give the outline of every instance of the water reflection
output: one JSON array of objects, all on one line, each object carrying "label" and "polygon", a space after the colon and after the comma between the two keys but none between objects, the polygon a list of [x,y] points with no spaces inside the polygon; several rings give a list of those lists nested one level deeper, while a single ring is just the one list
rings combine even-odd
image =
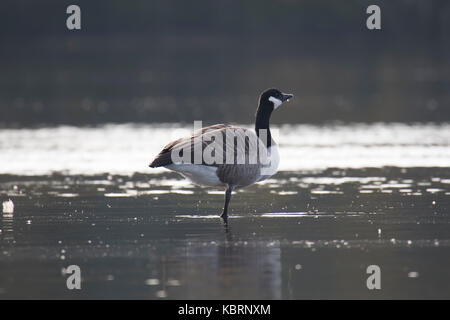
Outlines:
[{"label": "water reflection", "polygon": [[[121,124],[85,128],[65,126],[53,128],[25,129],[0,129],[0,173],[29,175],[48,174],[55,172],[89,175],[108,173],[112,174],[131,175],[137,172],[160,174],[164,169],[149,170],[147,166],[151,158],[159,152],[166,142],[189,133],[193,127],[185,124],[145,125]],[[292,125],[274,126],[273,131],[278,132],[281,158],[280,169],[285,171],[310,170],[323,170],[327,168],[356,168],[389,166],[406,167],[447,167],[450,156],[450,124],[390,124],[376,123],[370,124],[336,125]],[[163,187],[187,188],[187,182],[170,178],[166,180],[150,180],[134,187],[138,190],[156,184]],[[337,183],[349,180],[345,177],[329,177]],[[130,185],[123,185],[124,188],[130,189]],[[107,184],[100,181],[92,183]],[[108,176],[101,178],[108,180]]]},{"label": "water reflection", "polygon": [[[169,298],[189,297],[193,299],[216,299],[220,298],[229,299],[239,296],[243,298],[250,298],[256,295],[269,299],[281,298],[281,274],[280,247],[256,247],[244,244],[237,246],[230,240],[224,243],[215,242],[203,243],[199,245],[192,242],[171,253],[171,258],[166,262],[166,269],[160,271],[160,284],[158,289],[166,291]],[[176,277],[168,280],[169,276]]]},{"label": "water reflection", "polygon": [[3,214],[2,220],[1,231],[0,235],[2,236],[2,242],[5,243],[13,243],[14,241],[14,223],[13,214]]}]

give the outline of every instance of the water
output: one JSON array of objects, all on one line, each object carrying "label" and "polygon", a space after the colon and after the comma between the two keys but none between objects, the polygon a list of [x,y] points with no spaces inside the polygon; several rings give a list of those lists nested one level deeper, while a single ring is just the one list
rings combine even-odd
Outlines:
[{"label": "water", "polygon": [[[303,125],[278,127],[281,158],[280,172],[265,182],[240,190],[233,195],[228,230],[217,216],[223,204],[223,191],[194,186],[174,173],[146,166],[167,140],[189,132],[189,126],[174,124],[156,126],[110,125],[89,128],[69,127],[0,130],[0,201],[14,201],[14,213],[2,216],[0,227],[0,298],[142,298],[146,299],[249,298],[255,299],[344,298],[450,298],[450,168],[450,125],[414,124],[365,124],[319,126]],[[80,266],[82,275],[82,290],[68,290],[63,269],[74,264]],[[381,268],[381,290],[368,290],[366,267],[375,264]]]},{"label": "water", "polygon": [[[167,142],[185,135],[192,131],[193,125],[168,124],[154,125],[124,125],[107,125],[95,127],[77,127],[65,126],[35,129],[5,129],[0,131],[0,174],[34,175],[61,172],[68,174],[92,174],[105,173],[129,175],[137,172],[148,174],[165,172],[163,168],[149,170],[147,166],[153,158],[164,146]],[[331,168],[356,168],[389,166],[406,167],[448,167],[450,157],[450,124],[379,124],[330,125],[326,126],[304,125],[293,125],[275,126],[271,130],[275,139],[280,145],[280,170],[285,171],[311,170]]]}]

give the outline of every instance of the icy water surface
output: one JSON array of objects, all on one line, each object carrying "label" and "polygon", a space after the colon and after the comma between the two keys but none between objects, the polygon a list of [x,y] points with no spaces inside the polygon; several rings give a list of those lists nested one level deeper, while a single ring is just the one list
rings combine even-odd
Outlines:
[{"label": "icy water surface", "polygon": [[[0,201],[13,200],[14,214],[3,214],[0,223],[0,299],[19,298],[108,298],[171,299],[224,298],[247,299],[352,298],[450,298],[450,130],[448,125],[378,125],[280,127],[281,170],[269,180],[236,192],[232,197],[229,227],[225,228],[218,217],[223,203],[223,191],[196,187],[171,172],[147,169],[148,162],[173,135],[187,132],[189,128],[174,125],[151,127],[125,125],[90,128],[67,127],[18,130],[0,130]],[[79,265],[82,275],[81,290],[67,290],[64,269],[70,265]],[[366,267],[377,264],[381,269],[381,290],[368,290]]]}]

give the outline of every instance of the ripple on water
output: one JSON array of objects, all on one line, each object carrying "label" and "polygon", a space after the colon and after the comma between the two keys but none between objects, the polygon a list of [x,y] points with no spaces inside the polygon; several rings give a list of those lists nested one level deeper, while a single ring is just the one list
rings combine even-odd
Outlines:
[{"label": "ripple on water", "polygon": [[[219,215],[177,215],[174,217],[179,218],[198,219],[221,219]],[[229,215],[228,218],[231,219],[242,218],[245,216],[233,215]]]},{"label": "ripple on water", "polygon": [[133,194],[125,193],[105,193],[104,196],[107,197],[115,198],[116,197],[131,197],[135,196]]},{"label": "ripple on water", "polygon": [[343,194],[343,192],[342,191],[332,190],[327,190],[315,189],[310,191],[311,194],[323,195],[334,194]]}]

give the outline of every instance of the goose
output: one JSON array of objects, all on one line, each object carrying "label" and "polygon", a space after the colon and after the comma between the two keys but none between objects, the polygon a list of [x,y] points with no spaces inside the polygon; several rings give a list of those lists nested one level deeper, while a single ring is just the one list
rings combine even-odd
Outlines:
[{"label": "goose", "polygon": [[233,191],[267,179],[277,172],[279,161],[278,147],[272,137],[269,126],[270,119],[272,112],[285,102],[294,97],[292,94],[286,94],[275,88],[266,89],[260,96],[255,121],[255,130],[224,124],[218,124],[196,130],[191,135],[169,142],[148,166],[152,168],[162,167],[176,172],[189,179],[195,184],[204,186],[225,188],[225,200],[223,210],[220,216],[227,224],[229,202]]}]

